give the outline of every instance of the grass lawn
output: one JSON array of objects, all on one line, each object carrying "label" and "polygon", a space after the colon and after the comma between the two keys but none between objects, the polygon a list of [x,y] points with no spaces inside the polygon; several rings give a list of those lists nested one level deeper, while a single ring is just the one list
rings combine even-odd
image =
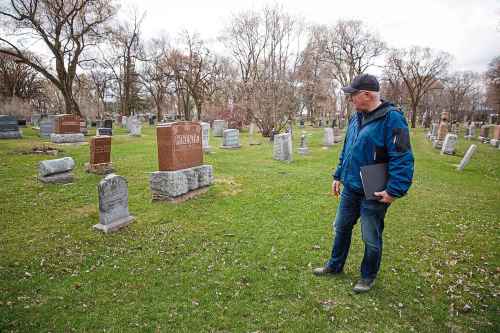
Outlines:
[{"label": "grass lawn", "polygon": [[[146,125],[141,138],[128,137],[123,129],[114,129],[112,159],[117,174],[124,176],[129,182],[129,211],[137,218],[130,226],[115,234],[105,235],[91,229],[99,220],[97,184],[102,177],[84,172],[84,164],[89,158],[89,146],[58,146],[63,152],[57,157],[70,156],[76,160],[75,182],[68,185],[44,185],[36,180],[38,162],[53,156],[21,154],[42,142],[31,129],[23,129],[24,139],[0,141],[0,332],[411,332],[500,332],[500,150],[460,137],[456,156],[441,156],[424,137],[422,129],[412,132],[412,143],[416,159],[414,183],[408,195],[393,204],[386,218],[382,267],[374,289],[368,294],[356,295],[350,290],[358,277],[363,250],[359,225],[355,229],[351,250],[344,275],[330,278],[313,277],[311,268],[323,265],[331,252],[332,224],[338,202],[330,193],[331,169],[336,165],[341,144],[329,150],[321,149],[322,130],[309,128],[311,153],[308,157],[295,154],[293,163],[288,164],[272,160],[272,147],[264,138],[261,146],[249,146],[247,133],[242,133],[242,148],[238,150],[220,150],[221,139],[212,137],[210,143],[215,153],[205,156],[205,162],[214,166],[215,183],[206,194],[181,204],[152,203],[148,173],[158,170],[154,130]],[[471,162],[462,173],[454,170],[471,142],[479,146]],[[299,146],[299,129],[295,132],[294,151]]]}]

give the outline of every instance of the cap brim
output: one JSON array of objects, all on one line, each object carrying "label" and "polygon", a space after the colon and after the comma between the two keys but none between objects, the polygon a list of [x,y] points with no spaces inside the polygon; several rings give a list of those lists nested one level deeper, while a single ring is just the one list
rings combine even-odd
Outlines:
[{"label": "cap brim", "polygon": [[346,86],[348,87],[343,87],[342,90],[345,94],[350,94],[360,91],[356,89],[351,87],[352,86]]}]

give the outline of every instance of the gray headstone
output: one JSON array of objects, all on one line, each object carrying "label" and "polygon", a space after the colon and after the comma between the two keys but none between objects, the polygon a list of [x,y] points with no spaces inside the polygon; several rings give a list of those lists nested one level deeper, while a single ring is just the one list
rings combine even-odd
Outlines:
[{"label": "gray headstone", "polygon": [[455,154],[455,150],[458,139],[457,135],[456,134],[448,133],[445,138],[445,139],[441,148],[441,154],[446,154],[451,155]]},{"label": "gray headstone", "polygon": [[464,156],[457,168],[458,171],[463,171],[463,170],[468,163],[469,163],[471,158],[475,152],[477,148],[477,146],[473,144],[473,145],[470,146]]},{"label": "gray headstone", "polygon": [[109,232],[115,231],[129,224],[133,221],[134,217],[129,214],[128,205],[128,185],[125,178],[115,174],[109,174],[98,183],[99,206],[99,224],[94,225],[94,228],[108,233]]},{"label": "gray headstone", "polygon": [[65,157],[63,158],[50,160],[46,160],[39,162],[39,176],[47,176],[59,173],[61,173],[73,170],[75,164],[74,160],[70,157]]},{"label": "gray headstone", "polygon": [[302,155],[306,155],[309,153],[309,149],[307,143],[307,137],[305,133],[303,133],[300,138],[300,146],[298,149],[299,154]]},{"label": "gray headstone", "polygon": [[214,120],[213,122],[212,131],[212,135],[215,137],[222,137],[223,135],[223,133],[226,127],[226,121],[224,120]]},{"label": "gray headstone", "polygon": [[211,150],[211,148],[209,144],[210,134],[210,124],[206,122],[201,122],[202,132],[202,148],[205,153],[209,153]]},{"label": "gray headstone", "polygon": [[110,128],[98,128],[97,131],[97,136],[112,136],[112,129]]},{"label": "gray headstone", "polygon": [[273,158],[277,160],[292,162],[293,158],[292,143],[291,133],[284,133],[282,134],[276,134],[274,137]]},{"label": "gray headstone", "polygon": [[325,128],[324,129],[324,138],[323,145],[326,146],[332,146],[334,143],[334,137],[333,128],[329,127]]},{"label": "gray headstone", "polygon": [[130,118],[128,126],[129,132],[130,132],[129,135],[134,136],[141,136],[142,123],[141,122],[139,118],[134,116]]},{"label": "gray headstone", "polygon": [[85,138],[83,133],[60,134],[53,133],[51,134],[50,135],[50,141],[53,143],[76,143],[85,142]]},{"label": "gray headstone", "polygon": [[31,125],[34,127],[39,127],[39,122],[41,118],[41,114],[33,113],[31,117]]},{"label": "gray headstone", "polygon": [[223,142],[221,148],[240,148],[239,131],[240,130],[234,129],[225,129],[223,133]]},{"label": "gray headstone", "polygon": [[123,128],[126,128],[128,120],[128,117],[126,116],[122,116],[122,122],[121,124]]},{"label": "gray headstone", "polygon": [[19,128],[18,122],[16,118],[12,116],[4,115],[0,115],[0,139],[12,139],[21,138],[22,136],[21,132]]},{"label": "gray headstone", "polygon": [[39,125],[39,136],[45,138],[50,138],[50,135],[53,133],[54,129],[54,120],[49,118],[44,118],[40,120]]}]

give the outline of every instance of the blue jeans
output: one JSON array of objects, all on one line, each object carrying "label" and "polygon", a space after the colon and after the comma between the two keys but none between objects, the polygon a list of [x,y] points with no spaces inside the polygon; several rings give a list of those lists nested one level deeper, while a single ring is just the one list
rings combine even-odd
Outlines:
[{"label": "blue jeans", "polygon": [[366,200],[363,194],[357,193],[344,186],[341,196],[340,203],[338,207],[334,224],[335,234],[332,250],[331,257],[326,265],[330,268],[337,272],[342,271],[347,258],[351,242],[352,230],[359,217],[361,217],[361,225],[362,237],[365,246],[364,255],[360,269],[362,278],[369,279],[375,279],[379,270],[382,254],[383,241],[382,236],[384,225],[384,218],[389,204],[381,203],[375,200]]}]

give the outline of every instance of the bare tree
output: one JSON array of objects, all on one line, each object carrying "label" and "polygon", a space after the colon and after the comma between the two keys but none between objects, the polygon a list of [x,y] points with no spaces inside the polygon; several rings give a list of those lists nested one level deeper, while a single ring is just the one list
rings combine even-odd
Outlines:
[{"label": "bare tree", "polygon": [[384,72],[385,77],[392,78],[398,78],[404,82],[408,95],[411,108],[411,127],[415,128],[416,124],[418,107],[425,94],[432,88],[436,81],[445,77],[450,62],[451,56],[447,53],[434,51],[429,48],[424,48],[415,46],[407,50],[403,49],[393,49],[388,55]]},{"label": "bare tree", "polygon": [[251,12],[245,12],[234,16],[221,39],[225,45],[229,49],[238,65],[240,72],[240,79],[238,93],[234,98],[237,107],[247,113],[247,119],[254,120],[264,136],[269,136],[273,128],[278,131],[285,127],[289,119],[293,117],[297,110],[298,103],[297,86],[295,79],[295,75],[299,62],[301,25],[299,21],[285,12],[281,6],[264,8],[263,13]]},{"label": "bare tree", "polygon": [[169,47],[166,36],[163,36],[159,38],[152,39],[144,49],[141,56],[143,63],[140,75],[141,83],[150,95],[156,108],[157,118],[162,120],[162,111],[164,108],[167,94],[173,94],[174,90],[168,89],[172,87],[173,79],[173,74],[171,69],[168,65],[168,57]]},{"label": "bare tree", "polygon": [[[354,77],[365,72],[373,66],[378,58],[386,51],[386,45],[377,35],[371,32],[363,25],[362,21],[356,20],[340,20],[335,25],[330,27],[322,26],[314,26],[311,28],[314,32],[311,37],[317,40],[314,42],[322,49],[323,61],[331,65],[332,69],[332,77],[341,86],[347,86],[352,81]],[[348,118],[351,111],[349,102],[344,98],[342,105],[342,110]]]},{"label": "bare tree", "polygon": [[450,121],[455,121],[459,119],[463,119],[463,115],[470,113],[472,110],[472,96],[479,76],[476,73],[469,71],[463,72],[455,72],[444,80],[445,87],[445,94],[447,102],[447,107],[450,114]]},{"label": "bare tree", "polygon": [[487,91],[487,104],[498,114],[500,114],[500,56],[493,59],[489,64],[488,68],[485,74],[486,83]]},{"label": "bare tree", "polygon": [[[73,90],[73,85],[77,72],[77,67],[83,62],[89,60],[84,57],[85,49],[96,44],[105,32],[105,24],[114,14],[114,8],[109,0],[11,0],[9,6],[0,10],[1,23],[10,28],[11,32],[0,37],[0,52],[16,57],[18,61],[27,64],[47,78],[61,93],[64,98],[66,113],[80,114],[79,107],[74,97]],[[39,42],[46,47],[53,58],[51,62],[43,62],[43,55],[35,55],[29,51],[34,42]]]},{"label": "bare tree", "polygon": [[91,88],[94,92],[100,103],[100,113],[98,110],[96,113],[96,118],[103,118],[106,111],[106,99],[107,99],[110,87],[110,84],[113,78],[112,74],[104,68],[98,65],[89,71],[89,78],[92,83],[92,88]]}]

